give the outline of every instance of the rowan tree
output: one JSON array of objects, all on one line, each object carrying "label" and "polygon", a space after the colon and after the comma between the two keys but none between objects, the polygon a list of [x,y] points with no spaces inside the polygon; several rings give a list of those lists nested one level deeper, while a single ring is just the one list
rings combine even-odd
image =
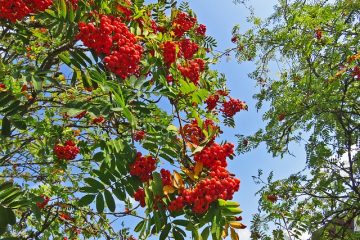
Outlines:
[{"label": "rowan tree", "polygon": [[246,227],[241,223],[239,204],[230,200],[240,186],[240,180],[227,170],[227,160],[234,157],[234,144],[227,142],[215,142],[221,133],[220,126],[222,122],[234,126],[233,115],[247,107],[244,102],[231,98],[223,75],[211,69],[212,59],[210,54],[217,43],[212,37],[206,35],[206,26],[198,22],[195,14],[185,2],[179,5],[174,1],[157,1],[147,4],[143,1],[117,0],[96,1],[70,0],[0,0],[0,116],[1,120],[0,159],[0,234],[7,239],[78,239],[83,238],[134,239],[126,228],[119,227],[119,219],[130,217],[139,222],[134,230],[142,240],[154,234],[160,239],[184,239],[190,235],[195,239],[221,238],[230,232],[233,239],[238,239],[236,230]]},{"label": "rowan tree", "polygon": [[[344,0],[334,1],[279,0],[271,17],[263,20],[252,14],[249,18],[254,27],[245,32],[240,32],[239,27],[235,27],[233,33],[233,41],[237,45],[233,49],[239,62],[254,60],[257,64],[257,69],[249,75],[258,83],[260,90],[254,97],[258,100],[257,107],[265,109],[263,117],[267,125],[251,136],[239,135],[238,153],[246,152],[265,142],[269,152],[276,156],[286,157],[290,155],[292,143],[300,143],[305,145],[307,158],[305,169],[284,179],[275,180],[272,173],[267,179],[263,179],[262,170],[254,180],[263,187],[259,190],[259,213],[254,216],[252,227],[252,239],[275,239],[299,239],[303,233],[310,233],[313,239],[359,239],[359,233],[353,231],[355,222],[359,221],[360,207],[359,115],[360,83],[360,71],[359,26],[360,8],[359,1]],[[273,232],[269,234],[269,226],[275,226]],[[270,107],[265,107],[264,103],[269,103]]]}]

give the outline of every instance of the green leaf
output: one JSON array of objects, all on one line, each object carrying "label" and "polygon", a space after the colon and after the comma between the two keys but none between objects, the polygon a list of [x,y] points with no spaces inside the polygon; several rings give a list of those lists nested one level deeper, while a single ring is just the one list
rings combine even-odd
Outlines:
[{"label": "green leaf", "polygon": [[153,172],[153,179],[151,183],[152,188],[154,195],[158,196],[162,196],[163,194],[163,187],[161,175],[157,172]]},{"label": "green leaf", "polygon": [[16,223],[16,217],[12,209],[8,208],[7,211],[8,224],[13,225]]},{"label": "green leaf", "polygon": [[96,198],[96,208],[99,213],[102,213],[104,209],[104,204],[105,206],[104,199],[102,193],[99,193]]},{"label": "green leaf", "polygon": [[126,194],[124,190],[123,192],[123,189],[119,187],[117,187],[112,190],[113,193],[119,200],[124,201],[125,201],[126,197]]},{"label": "green leaf", "polygon": [[78,201],[78,205],[81,207],[86,206],[92,203],[95,198],[95,195],[86,195],[84,196]]},{"label": "green leaf", "polygon": [[2,136],[7,137],[11,135],[11,124],[8,118],[6,117],[4,117],[2,121],[2,130],[1,132]]},{"label": "green leaf", "polygon": [[84,181],[92,187],[98,189],[98,190],[103,189],[105,189],[104,185],[100,182],[92,178],[85,178]]},{"label": "green leaf", "polygon": [[116,208],[115,202],[113,197],[110,191],[106,190],[105,189],[104,194],[107,206],[111,212],[114,212]]},{"label": "green leaf", "polygon": [[171,224],[169,223],[167,224],[166,224],[159,237],[159,240],[165,240],[168,236],[171,229]]},{"label": "green leaf", "polygon": [[111,185],[111,182],[110,179],[106,176],[107,175],[98,170],[93,170],[93,171],[99,178],[102,182],[108,185]]},{"label": "green leaf", "polygon": [[146,220],[143,220],[139,222],[136,226],[134,230],[136,232],[140,232],[141,230],[144,226],[146,222],[144,221]]},{"label": "green leaf", "polygon": [[172,231],[174,239],[177,240],[183,240],[185,239],[181,231],[179,231],[179,228],[174,227]]},{"label": "green leaf", "polygon": [[208,227],[205,227],[201,234],[203,240],[205,240],[209,239],[210,230],[210,226],[206,226]]},{"label": "green leaf", "polygon": [[63,19],[66,19],[67,11],[66,1],[64,0],[60,0],[60,12]]}]

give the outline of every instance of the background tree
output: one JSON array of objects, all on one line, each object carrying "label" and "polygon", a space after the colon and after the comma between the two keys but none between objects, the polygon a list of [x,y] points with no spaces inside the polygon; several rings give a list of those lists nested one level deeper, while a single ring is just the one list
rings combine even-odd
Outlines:
[{"label": "background tree", "polygon": [[305,169],[284,179],[274,181],[272,173],[266,181],[262,177],[262,171],[254,178],[256,182],[263,185],[259,192],[259,214],[255,215],[251,229],[253,239],[271,239],[268,235],[269,223],[276,224],[273,233],[274,239],[298,239],[305,232],[312,233],[313,239],[359,239],[359,233],[353,233],[353,225],[360,213],[360,191],[359,126],[360,68],[359,29],[360,1],[297,1],[280,0],[272,16],[263,21],[252,14],[249,20],[254,24],[253,28],[243,33],[239,33],[239,26],[234,27],[233,40],[236,44],[236,55],[239,62],[256,59],[257,67],[249,76],[256,81],[262,90],[254,96],[258,100],[257,109],[262,108],[264,103],[271,103],[262,117],[267,123],[265,129],[260,130],[251,136],[239,136],[238,153],[246,152],[264,142],[272,155],[283,157],[291,153],[289,147],[294,142],[305,144],[307,157]]},{"label": "background tree", "polygon": [[[122,229],[116,221],[124,217],[133,217],[140,220],[135,230],[143,240],[154,234],[160,239],[184,239],[191,234],[194,239],[219,239],[229,233],[232,239],[238,239],[236,230],[246,227],[241,223],[239,203],[231,201],[234,192],[239,190],[240,180],[227,170],[227,158],[232,158],[234,145],[226,142],[219,144],[214,141],[221,133],[220,122],[234,126],[233,115],[247,107],[244,102],[230,97],[223,75],[209,68],[213,61],[208,54],[216,44],[215,40],[206,35],[206,27],[198,23],[195,15],[185,2],[179,5],[174,1],[163,1],[147,4],[142,1],[115,0],[97,1],[57,0],[22,0],[10,1],[0,0],[0,112],[1,124],[0,155],[0,234],[6,239],[74,239],[81,238],[134,239],[126,228]],[[119,210],[119,200],[126,206]]]}]

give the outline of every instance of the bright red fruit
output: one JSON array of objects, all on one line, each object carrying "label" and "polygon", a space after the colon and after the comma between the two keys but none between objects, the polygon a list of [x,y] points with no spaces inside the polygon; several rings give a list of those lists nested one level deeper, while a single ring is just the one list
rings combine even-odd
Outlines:
[{"label": "bright red fruit", "polygon": [[162,180],[163,186],[170,185],[172,185],[171,176],[171,175],[170,171],[163,169],[160,170]]},{"label": "bright red fruit", "polygon": [[216,95],[212,95],[207,98],[205,102],[206,102],[208,111],[213,111],[211,110],[215,109],[216,106],[219,100],[219,95],[215,94]]},{"label": "bright red fruit", "polygon": [[78,147],[76,145],[72,140],[67,140],[64,145],[62,145],[56,144],[54,148],[54,152],[58,159],[62,160],[63,159],[67,160],[71,160],[75,159],[77,155],[80,151]]},{"label": "bright red fruit", "polygon": [[187,62],[185,66],[178,65],[178,68],[182,75],[187,78],[197,86],[200,78],[200,74],[204,71],[205,67],[205,63],[203,59],[195,59]]},{"label": "bright red fruit", "polygon": [[186,39],[184,39],[179,42],[180,52],[180,54],[186,59],[191,59],[197,51],[198,51],[199,47],[196,43],[191,41],[192,40]]},{"label": "bright red fruit", "polygon": [[206,32],[206,26],[202,24],[200,24],[196,30],[196,32],[198,35],[205,36]]},{"label": "bright red fruit", "polygon": [[138,151],[135,161],[130,166],[130,175],[139,177],[142,182],[148,182],[152,177],[152,173],[156,168],[156,159],[155,159],[151,156],[141,156],[143,155],[139,152]]},{"label": "bright red fruit", "polygon": [[232,117],[238,112],[241,110],[245,110],[247,109],[247,105],[243,102],[238,99],[234,99],[230,97],[230,100],[223,103],[223,107],[221,110],[224,114],[224,115],[228,117]]},{"label": "bright red fruit", "polygon": [[145,199],[145,193],[144,189],[140,188],[134,193],[134,199],[140,203],[141,207],[145,207],[146,206]]},{"label": "bright red fruit", "polygon": [[190,16],[186,13],[182,12],[179,12],[173,22],[173,30],[176,37],[180,38],[195,25],[196,21],[196,18]]},{"label": "bright red fruit", "polygon": [[42,202],[36,202],[36,205],[41,209],[42,209],[47,205],[50,200],[51,199],[47,196],[41,195],[42,200],[43,198]]},{"label": "bright red fruit", "polygon": [[143,140],[145,136],[145,132],[141,130],[140,131],[136,131],[134,135],[134,139],[135,141],[139,141]]},{"label": "bright red fruit", "polygon": [[171,41],[168,41],[164,42],[161,48],[162,48],[164,61],[167,65],[168,67],[173,63],[176,61],[176,43],[175,43]]},{"label": "bright red fruit", "polygon": [[98,54],[103,54],[107,55],[104,59],[105,64],[108,69],[120,77],[124,79],[130,75],[135,74],[138,70],[143,50],[141,46],[137,44],[136,36],[130,32],[127,26],[123,23],[121,19],[117,17],[102,15],[101,17],[99,26],[95,27],[93,23],[85,23],[81,22],[78,24],[80,32],[77,37],[80,40],[88,47],[93,49]]}]

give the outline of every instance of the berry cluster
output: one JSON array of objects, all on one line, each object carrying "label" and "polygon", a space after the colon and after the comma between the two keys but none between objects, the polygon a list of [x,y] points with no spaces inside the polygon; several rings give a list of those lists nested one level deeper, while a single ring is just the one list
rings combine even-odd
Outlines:
[{"label": "berry cluster", "polygon": [[98,27],[95,27],[93,23],[87,23],[79,22],[79,33],[77,37],[79,39],[88,47],[93,49],[98,54],[106,54],[104,61],[108,69],[120,77],[124,79],[130,75],[135,74],[138,70],[141,57],[143,50],[141,46],[137,44],[137,41],[135,35],[131,33],[125,24],[119,18],[111,16],[102,15],[100,18],[100,23]]},{"label": "berry cluster", "polygon": [[171,176],[171,175],[170,171],[163,169],[160,170],[162,180],[163,186],[170,185],[172,185]]},{"label": "berry cluster", "polygon": [[169,41],[167,41],[163,43],[162,48],[164,61],[167,65],[168,67],[173,63],[176,61],[176,43]]},{"label": "berry cluster", "polygon": [[140,203],[141,207],[145,207],[146,206],[145,201],[145,193],[144,189],[140,188],[134,193],[134,199]]},{"label": "berry cluster", "polygon": [[176,37],[181,38],[184,34],[184,33],[188,31],[194,26],[196,22],[196,18],[189,16],[188,14],[183,12],[179,12],[176,16],[173,22],[173,30]]},{"label": "berry cluster", "polygon": [[315,32],[315,36],[317,40],[321,40],[322,36],[322,31],[320,29],[316,29]]},{"label": "berry cluster", "polygon": [[121,5],[118,5],[116,8],[120,13],[124,15],[124,20],[128,21],[130,20],[133,13],[132,12],[129,8]]},{"label": "berry cluster", "polygon": [[134,140],[139,142],[139,141],[143,140],[145,136],[145,132],[141,130],[140,131],[136,131],[134,135]]},{"label": "berry cluster", "polygon": [[212,145],[206,147],[200,152],[196,154],[195,153],[194,160],[197,162],[202,162],[204,166],[211,170],[213,170],[219,167],[226,167],[227,165],[226,158],[229,157],[234,154],[234,145],[230,143],[227,143],[223,145],[219,145],[215,143],[210,144]]},{"label": "berry cluster", "polygon": [[10,22],[15,22],[18,20],[20,20],[28,15],[32,13],[36,13],[42,11],[43,11],[52,5],[52,0],[14,0],[10,1],[6,0],[0,0],[0,18],[6,19],[12,21]]},{"label": "berry cluster", "polygon": [[359,66],[355,66],[352,71],[351,76],[352,76],[358,80],[360,80],[360,67]]},{"label": "berry cluster", "polygon": [[152,177],[152,173],[156,168],[156,159],[155,159],[151,156],[145,156],[144,158],[140,152],[138,152],[136,158],[134,162],[130,167],[130,175],[139,177],[142,182],[148,182]]},{"label": "berry cluster", "polygon": [[93,125],[94,124],[99,124],[97,125],[104,123],[105,122],[105,118],[102,116],[98,116],[100,117],[97,117],[93,119],[92,120]]},{"label": "berry cluster", "polygon": [[208,111],[211,111],[216,108],[216,106],[219,100],[219,95],[215,94],[216,95],[212,95],[207,98],[205,102],[206,102]]},{"label": "berry cluster", "polygon": [[227,118],[228,117],[232,117],[238,112],[241,110],[246,110],[247,108],[247,106],[245,102],[241,101],[238,99],[234,99],[230,97],[230,100],[223,103],[223,107],[221,110]]},{"label": "berry cluster", "polygon": [[205,36],[206,32],[206,26],[202,24],[200,24],[196,30],[196,32],[198,35]]},{"label": "berry cluster", "polygon": [[200,77],[201,72],[203,72],[205,68],[205,64],[203,59],[198,59],[200,58],[188,61],[187,62],[185,66],[178,65],[178,68],[182,75],[187,78],[196,85],[198,84]]},{"label": "berry cluster", "polygon": [[230,176],[229,172],[223,167],[218,167],[209,173],[210,177],[202,180],[196,184],[196,186],[192,189],[185,189],[180,192],[180,196],[171,201],[168,207],[169,211],[177,211],[181,210],[185,206],[190,206],[193,212],[197,214],[202,214],[208,210],[210,204],[215,201],[219,199],[227,200],[231,200],[235,192],[239,190],[240,180],[236,178]]},{"label": "berry cluster", "polygon": [[[182,135],[184,139],[188,142],[198,145],[203,141],[204,141],[206,137],[205,136],[202,130],[199,126],[197,120],[194,120],[190,123],[185,125],[182,129]],[[203,123],[203,129],[208,130],[211,128],[213,130],[218,129],[219,127],[214,125],[214,123],[212,120],[206,119]]]},{"label": "berry cluster", "polygon": [[54,147],[54,152],[58,159],[63,160],[61,159],[70,160],[76,159],[75,158],[80,151],[78,147],[76,145],[72,140],[67,140],[64,145],[62,145],[56,144]]},{"label": "berry cluster", "polygon": [[87,111],[83,111],[81,112],[75,116],[74,117],[74,118],[81,119],[84,117],[85,117],[85,116],[87,113]]},{"label": "berry cluster", "polygon": [[41,194],[42,202],[36,202],[36,204],[38,207],[38,208],[42,209],[47,205],[50,200],[50,197],[42,195]]},{"label": "berry cluster", "polygon": [[196,43],[191,41],[192,40],[186,39],[184,39],[179,42],[180,52],[180,54],[186,59],[191,59],[196,52],[198,51],[199,47]]}]

